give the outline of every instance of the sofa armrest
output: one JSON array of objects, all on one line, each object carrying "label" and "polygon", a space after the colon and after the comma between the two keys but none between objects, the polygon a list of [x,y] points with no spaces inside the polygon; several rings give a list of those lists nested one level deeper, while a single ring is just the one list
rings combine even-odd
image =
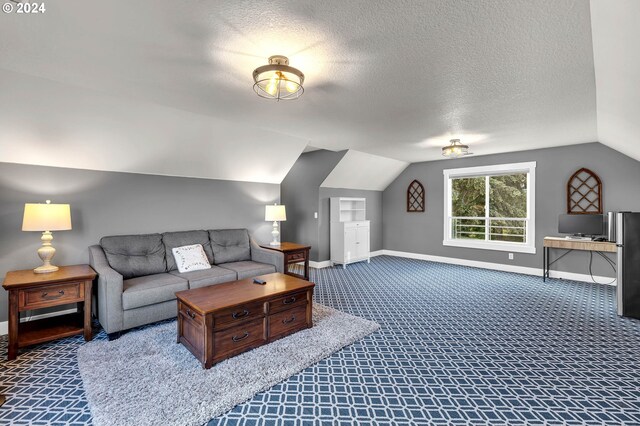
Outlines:
[{"label": "sofa armrest", "polygon": [[284,254],[281,252],[273,250],[265,249],[259,246],[257,242],[251,237],[251,260],[262,263],[274,265],[277,272],[284,273]]},{"label": "sofa armrest", "polygon": [[114,333],[122,330],[124,318],[122,302],[123,284],[123,276],[119,273],[110,267],[101,245],[94,245],[89,247],[89,254],[90,264],[98,274],[97,283],[97,294],[98,318],[100,323],[107,333]]}]

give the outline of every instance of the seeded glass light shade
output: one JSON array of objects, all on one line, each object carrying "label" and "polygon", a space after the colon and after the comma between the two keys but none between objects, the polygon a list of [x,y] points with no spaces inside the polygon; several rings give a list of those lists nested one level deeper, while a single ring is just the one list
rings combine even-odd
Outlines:
[{"label": "seeded glass light shade", "polygon": [[466,155],[469,155],[468,149],[470,148],[467,145],[461,144],[460,139],[450,139],[450,145],[446,146],[442,148],[442,155],[451,158],[455,158]]},{"label": "seeded glass light shade", "polygon": [[269,58],[269,64],[258,68],[253,72],[254,84],[253,89],[260,97],[277,100],[294,100],[301,96],[304,91],[303,85],[304,81],[304,74],[296,68],[289,66],[289,61],[287,57],[279,55],[274,55]]},{"label": "seeded glass light shade", "polygon": [[46,204],[41,204],[29,203],[25,204],[22,228],[23,231],[42,231],[41,241],[42,245],[38,250],[38,254],[44,264],[39,267],[34,269],[34,273],[48,273],[58,271],[58,267],[50,263],[56,251],[51,242],[53,238],[51,231],[72,230],[70,208],[69,204],[51,204],[48,199]]}]

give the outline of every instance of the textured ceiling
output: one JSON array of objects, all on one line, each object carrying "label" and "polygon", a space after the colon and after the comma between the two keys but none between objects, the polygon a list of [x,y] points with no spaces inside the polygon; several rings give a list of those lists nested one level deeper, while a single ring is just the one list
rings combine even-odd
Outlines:
[{"label": "textured ceiling", "polygon": [[[25,81],[37,77],[38,85],[68,87],[69,94],[82,89],[82,103],[69,96],[56,108],[56,98],[41,99],[49,108],[40,107],[27,124],[28,107],[45,95],[14,93],[13,99],[2,93],[9,80],[0,81],[0,101],[22,118],[19,129],[14,122],[1,122],[0,143],[37,125],[45,115],[61,116],[65,107],[73,114],[82,109],[84,150],[103,153],[111,149],[120,154],[95,165],[88,159],[93,168],[112,169],[122,155],[135,155],[174,143],[180,149],[182,130],[187,129],[191,159],[176,164],[145,162],[144,171],[130,165],[131,171],[236,179],[236,173],[211,172],[210,156],[232,155],[217,150],[232,141],[239,152],[257,152],[259,159],[247,159],[247,168],[262,169],[263,177],[252,175],[251,180],[275,182],[282,178],[306,145],[333,150],[351,149],[409,162],[440,159],[440,147],[453,137],[460,137],[476,155],[597,141],[594,71],[588,0],[459,0],[413,1],[381,0],[374,3],[306,0],[264,1],[111,0],[107,1],[66,0],[46,3],[46,14],[25,16],[3,13],[0,17],[0,66],[7,76],[26,75]],[[251,72],[273,54],[283,54],[306,75],[304,95],[297,101],[275,103],[258,98],[252,90]],[[114,97],[131,104],[132,113],[140,112],[142,127],[158,126],[156,133],[136,132],[134,141],[127,130],[137,119],[88,117],[95,103],[102,117]],[[62,140],[75,124],[72,116],[48,123]],[[169,113],[141,113],[143,106],[179,110],[168,131],[163,128]],[[46,137],[31,137],[31,147],[48,143]],[[103,132],[111,124],[120,138]],[[101,134],[89,135],[94,122]],[[214,150],[210,155],[196,155],[201,150]]]}]

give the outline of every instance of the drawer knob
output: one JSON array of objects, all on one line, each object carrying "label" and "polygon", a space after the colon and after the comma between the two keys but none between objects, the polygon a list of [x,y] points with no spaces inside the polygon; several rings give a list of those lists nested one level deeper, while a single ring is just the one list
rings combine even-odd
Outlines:
[{"label": "drawer knob", "polygon": [[294,321],[295,321],[296,317],[294,316],[292,316],[288,319],[286,319],[282,320],[283,325],[284,324],[288,324]]},{"label": "drawer knob", "polygon": [[233,318],[236,319],[242,318],[248,315],[249,313],[249,311],[245,309],[243,312],[234,312],[232,315]]},{"label": "drawer knob", "polygon": [[191,312],[189,308],[188,310],[187,308],[186,313],[190,318],[195,319],[196,315],[192,311]]},{"label": "drawer knob", "polygon": [[240,336],[234,335],[232,338],[233,341],[236,342],[246,339],[249,335],[250,333],[247,331],[246,330],[242,336]]},{"label": "drawer knob", "polygon": [[49,296],[48,292],[43,292],[40,296],[44,299],[55,299],[64,296],[65,293],[64,290],[60,290],[56,294]]},{"label": "drawer knob", "polygon": [[295,302],[296,301],[296,297],[294,296],[291,297],[283,300],[283,304],[290,304]]}]

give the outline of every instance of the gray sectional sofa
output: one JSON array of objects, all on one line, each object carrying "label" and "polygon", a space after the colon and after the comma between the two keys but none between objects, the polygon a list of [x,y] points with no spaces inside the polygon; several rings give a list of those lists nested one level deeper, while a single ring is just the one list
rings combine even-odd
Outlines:
[{"label": "gray sectional sofa", "polygon": [[[99,245],[89,246],[90,264],[98,272],[96,299],[97,317],[110,338],[117,338],[122,330],[174,317],[178,314],[174,295],[177,291],[213,285],[275,272],[284,272],[282,253],[261,248],[250,236],[246,228],[225,230],[200,230],[154,234],[114,236],[102,237]],[[172,248],[201,243],[212,268],[180,273],[176,265],[172,252]]]}]

